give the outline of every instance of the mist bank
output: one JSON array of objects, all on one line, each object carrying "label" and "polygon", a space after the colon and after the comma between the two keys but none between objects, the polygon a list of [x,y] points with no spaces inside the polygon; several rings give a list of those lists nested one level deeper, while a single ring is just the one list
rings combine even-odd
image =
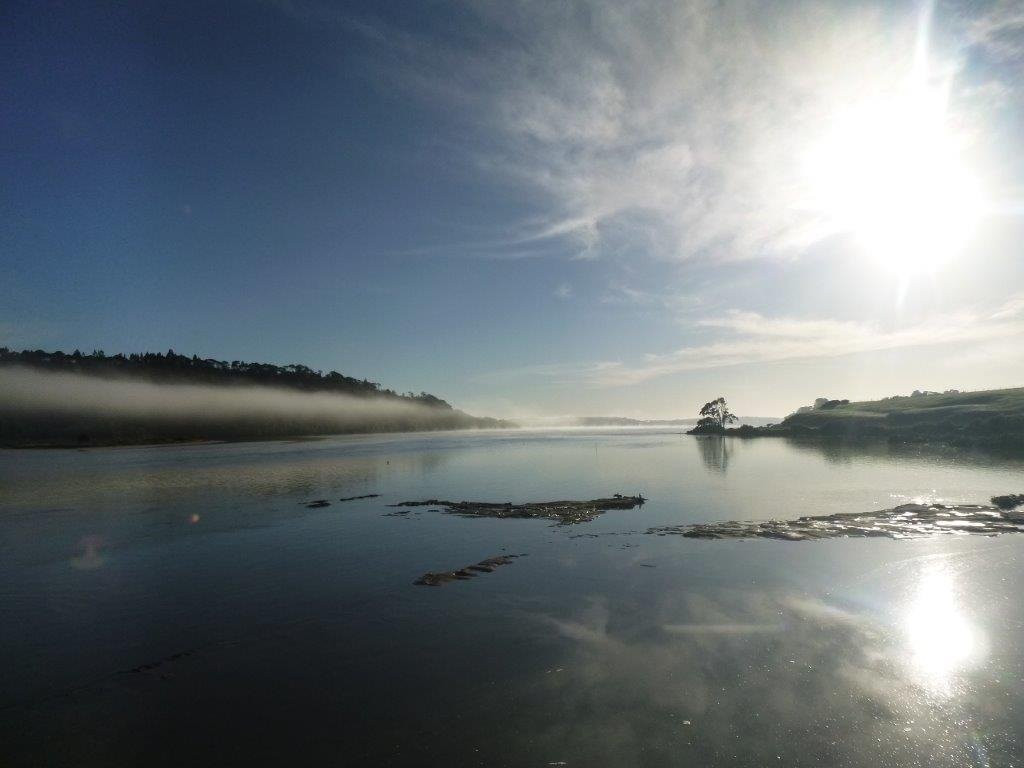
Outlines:
[{"label": "mist bank", "polygon": [[128,376],[95,375],[44,370],[32,366],[0,364],[0,444],[9,447],[107,445],[213,440],[245,440],[331,434],[510,427],[515,425],[501,420],[471,416],[439,400],[381,394],[352,395],[326,391],[300,391],[292,388],[243,384],[158,383]]},{"label": "mist bank", "polygon": [[128,378],[162,384],[176,383],[185,384],[242,385],[269,386],[307,392],[326,392],[364,397],[373,397],[447,408],[452,407],[445,401],[426,392],[400,394],[375,382],[346,375],[333,370],[326,373],[301,364],[279,365],[265,362],[229,361],[175,353],[173,349],[163,353],[151,352],[107,355],[102,349],[90,353],[35,350],[14,351],[0,346],[0,366],[25,366],[48,372],[79,373],[110,378]]}]

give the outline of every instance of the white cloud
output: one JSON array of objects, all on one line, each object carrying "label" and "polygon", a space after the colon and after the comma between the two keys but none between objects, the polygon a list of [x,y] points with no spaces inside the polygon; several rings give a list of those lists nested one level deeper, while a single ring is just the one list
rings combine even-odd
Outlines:
[{"label": "white cloud", "polygon": [[[1024,67],[1024,8],[1018,0],[999,0],[971,22],[968,29],[971,42],[983,49],[985,53],[997,62],[1010,64],[1020,68]],[[1009,82],[1010,87],[1017,83]]]},{"label": "white cloud", "polygon": [[[756,313],[734,310],[723,315],[697,321],[698,329],[724,332],[724,338],[682,347],[667,353],[648,353],[637,362],[605,361],[595,363],[536,366],[518,372],[534,376],[545,376],[558,383],[604,387],[630,386],[668,375],[748,364],[761,364],[801,359],[827,358],[897,349],[1002,341],[1024,337],[1024,293],[1017,293],[997,308],[986,311],[964,311],[940,315],[904,328],[885,329],[865,323],[820,319],[770,318]],[[504,371],[500,375],[507,377],[517,372]]]},{"label": "white cloud", "polygon": [[674,312],[681,312],[692,309],[702,304],[703,300],[699,294],[663,291],[652,291],[639,289],[625,283],[609,283],[607,290],[600,298],[601,303],[614,306],[626,306],[642,308],[659,308]]},{"label": "white cloud", "polygon": [[[809,146],[826,133],[838,109],[901,94],[915,64],[919,4],[790,2],[766,3],[755,0],[638,0],[627,4],[614,0],[478,0],[457,5],[430,34],[340,12],[316,0],[272,0],[282,11],[296,18],[330,21],[372,43],[374,71],[387,87],[406,87],[477,129],[480,140],[443,147],[455,156],[469,152],[486,173],[531,190],[542,213],[485,238],[425,247],[505,257],[574,253],[578,257],[648,255],[676,260],[706,255],[720,260],[793,256],[835,233],[836,226],[813,204],[814,188],[805,168]],[[935,35],[931,69],[944,81],[961,71],[963,51],[972,45],[1011,59],[1020,41],[1019,5],[1003,0],[984,13],[951,11],[935,21],[949,34]],[[998,79],[971,85],[970,107],[979,109],[1001,85]],[[982,116],[957,115],[957,123],[971,137]]]},{"label": "white cloud", "polygon": [[[794,255],[835,232],[832,224],[808,202],[813,195],[806,171],[807,146],[825,131],[835,111],[848,104],[899,92],[913,69],[917,25],[913,5],[897,13],[861,4],[823,4],[646,0],[626,6],[611,0],[572,3],[498,2],[472,5],[484,28],[510,45],[489,44],[485,53],[454,56],[466,73],[447,80],[472,102],[497,141],[483,160],[488,168],[544,193],[552,206],[550,217],[526,223],[516,237],[491,243],[497,249],[552,240],[575,240],[577,255],[641,253],[675,259],[707,254],[726,259]],[[955,70],[955,62],[934,55],[935,70],[947,75]]]}]

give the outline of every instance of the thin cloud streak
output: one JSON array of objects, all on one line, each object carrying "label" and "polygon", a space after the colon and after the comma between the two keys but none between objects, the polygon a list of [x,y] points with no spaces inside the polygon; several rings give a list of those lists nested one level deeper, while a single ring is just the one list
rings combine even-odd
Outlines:
[{"label": "thin cloud streak", "polygon": [[725,339],[680,348],[666,354],[648,354],[635,364],[618,361],[538,366],[493,374],[504,377],[515,375],[547,376],[554,383],[602,387],[630,386],[673,374],[751,364],[762,364],[801,359],[829,358],[899,349],[994,341],[1024,336],[1024,292],[1013,296],[996,309],[985,312],[964,311],[938,316],[906,328],[887,330],[863,323],[816,319],[768,318],[757,313],[734,310],[722,316],[697,321],[697,327],[728,334]]},{"label": "thin cloud streak", "polygon": [[674,312],[690,311],[704,303],[704,299],[701,295],[694,293],[684,293],[665,291],[651,291],[638,289],[624,283],[610,283],[607,289],[599,298],[600,303],[611,306],[631,307],[640,309],[653,308]]},{"label": "thin cloud streak", "polygon": [[682,348],[667,354],[647,354],[639,365],[630,366],[620,363],[613,367],[605,366],[589,374],[590,383],[600,386],[619,386],[636,384],[666,375],[688,371],[720,368],[746,364],[760,364],[799,359],[828,358],[906,348],[938,346],[955,343],[980,342],[1024,335],[1021,307],[1006,306],[987,316],[964,312],[947,315],[904,329],[881,330],[866,324],[828,320],[799,320],[783,318],[766,318],[751,312],[733,312],[723,317],[701,321],[700,326],[725,330],[735,336],[724,341]]}]

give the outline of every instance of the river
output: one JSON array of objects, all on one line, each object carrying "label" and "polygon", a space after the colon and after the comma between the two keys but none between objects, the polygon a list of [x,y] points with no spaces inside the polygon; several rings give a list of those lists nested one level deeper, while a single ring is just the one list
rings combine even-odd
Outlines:
[{"label": "river", "polygon": [[[1016,590],[1024,575],[1024,536],[949,536],[916,540],[712,541],[645,534],[651,526],[883,509],[909,501],[985,502],[991,495],[1024,491],[1024,458],[918,447],[825,446],[778,439],[694,438],[670,429],[617,428],[350,436],[301,441],[95,449],[0,451],[0,738],[3,765],[156,765],[247,764],[595,766],[1019,766],[1024,746],[1024,604]],[[398,514],[391,503],[428,498],[512,502],[597,498],[615,493],[648,497],[642,508],[608,511],[591,522],[561,527],[548,520],[467,519],[426,506]],[[427,571],[456,569],[502,553],[526,555],[473,579],[432,587],[412,584]]]}]

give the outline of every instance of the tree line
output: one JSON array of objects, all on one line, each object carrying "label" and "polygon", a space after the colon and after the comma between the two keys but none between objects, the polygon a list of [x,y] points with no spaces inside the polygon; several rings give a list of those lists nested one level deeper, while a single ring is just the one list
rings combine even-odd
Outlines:
[{"label": "tree line", "polygon": [[35,350],[16,351],[0,346],[0,364],[18,364],[52,371],[71,372],[103,376],[128,376],[157,383],[177,383],[272,386],[311,392],[326,392],[367,397],[380,397],[415,402],[422,405],[450,410],[452,406],[444,400],[425,392],[400,394],[375,382],[351,377],[332,370],[326,373],[300,364],[278,365],[237,360],[228,361],[177,354],[170,348],[165,354],[151,352],[107,355],[103,350],[95,350],[90,353]]}]

